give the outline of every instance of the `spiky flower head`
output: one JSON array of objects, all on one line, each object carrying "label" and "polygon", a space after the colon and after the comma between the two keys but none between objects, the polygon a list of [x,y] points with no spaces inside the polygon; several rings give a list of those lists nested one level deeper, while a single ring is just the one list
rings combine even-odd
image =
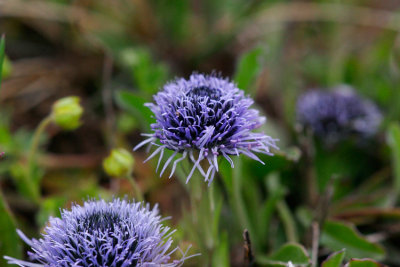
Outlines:
[{"label": "spiky flower head", "polygon": [[297,117],[300,124],[309,129],[316,135],[323,138],[328,142],[335,142],[353,135],[364,137],[370,137],[376,133],[381,121],[381,114],[376,106],[370,101],[363,98],[354,92],[353,88],[346,86],[340,86],[331,91],[319,91],[315,90],[307,92],[298,99],[297,106]]},{"label": "spiky flower head", "polygon": [[50,218],[48,225],[44,230],[42,238],[29,240],[21,231],[17,231],[21,237],[32,249],[28,254],[31,260],[41,264],[37,264],[6,257],[10,264],[16,264],[20,266],[53,266],[57,267],[66,266],[100,266],[104,267],[129,266],[181,266],[185,258],[185,252],[181,260],[171,261],[170,255],[180,248],[170,249],[172,242],[171,236],[173,232],[169,227],[161,225],[163,221],[156,206],[151,210],[149,204],[130,202],[126,200],[115,199],[109,203],[103,200],[90,200],[85,202],[83,206],[73,205],[71,210],[63,210],[60,218]]},{"label": "spiky flower head", "polygon": [[[193,166],[187,178],[187,183],[197,168],[210,184],[215,174],[218,170],[218,157],[222,156],[234,167],[230,156],[243,154],[262,162],[253,152],[257,152],[272,155],[270,148],[276,148],[274,139],[262,133],[252,132],[265,122],[265,117],[260,116],[258,111],[250,108],[254,101],[248,97],[232,82],[215,75],[192,74],[188,80],[180,78],[166,84],[161,91],[154,96],[155,103],[146,104],[154,114],[157,123],[151,125],[153,133],[144,135],[149,138],[138,145],[134,148],[136,149],[148,143],[158,147],[147,160],[159,154],[158,169],[165,149],[169,149],[174,152],[167,160],[160,174],[160,177],[174,157],[179,153],[182,156],[174,161],[170,175],[174,173],[177,163],[186,158],[191,160]],[[208,164],[208,170],[204,171],[201,164],[204,159]]]}]

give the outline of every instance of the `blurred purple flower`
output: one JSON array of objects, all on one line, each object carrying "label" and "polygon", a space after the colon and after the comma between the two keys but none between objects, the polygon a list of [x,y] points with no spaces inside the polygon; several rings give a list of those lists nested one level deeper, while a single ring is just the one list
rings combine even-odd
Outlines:
[{"label": "blurred purple flower", "polygon": [[[188,157],[194,165],[187,177],[187,183],[197,168],[210,184],[218,170],[218,156],[222,156],[234,167],[230,155],[244,154],[258,161],[262,162],[253,152],[271,155],[270,147],[277,149],[275,144],[276,140],[262,133],[255,133],[251,131],[258,128],[265,122],[265,117],[260,116],[258,111],[250,108],[254,101],[250,98],[245,96],[243,91],[237,88],[235,84],[226,79],[214,75],[192,74],[188,80],[181,78],[166,84],[160,92],[154,96],[155,104],[149,102],[147,105],[155,115],[156,123],[150,126],[155,133],[143,134],[149,138],[136,146],[134,150],[146,144],[159,146],[149,157],[146,161],[159,154],[158,169],[166,148],[175,152],[168,158],[161,171],[160,176],[178,153],[183,155],[173,162],[172,169],[169,177],[172,177],[178,163]],[[204,160],[208,161],[209,166],[207,171],[203,170],[200,163]],[[159,140],[161,144],[156,144],[155,140]]]},{"label": "blurred purple flower", "polygon": [[171,236],[173,232],[170,228],[161,224],[163,220],[159,214],[157,206],[150,210],[149,204],[137,203],[115,198],[112,202],[89,200],[83,206],[73,205],[71,210],[63,210],[60,218],[51,218],[40,239],[28,239],[19,229],[17,234],[32,248],[32,252],[28,252],[30,259],[42,264],[31,263],[7,257],[8,263],[23,266],[106,266],[111,267],[116,266],[181,266],[187,258],[183,252],[183,259],[171,261],[170,255],[180,248],[170,249],[172,242]]},{"label": "blurred purple flower", "polygon": [[325,139],[328,142],[334,142],[354,134],[365,137],[370,137],[376,133],[380,124],[382,116],[379,110],[371,101],[364,99],[355,93],[351,87],[345,86],[341,86],[334,88],[333,92],[321,91],[311,91],[304,94],[298,99],[297,106],[297,118],[301,125],[312,130],[314,134]]}]

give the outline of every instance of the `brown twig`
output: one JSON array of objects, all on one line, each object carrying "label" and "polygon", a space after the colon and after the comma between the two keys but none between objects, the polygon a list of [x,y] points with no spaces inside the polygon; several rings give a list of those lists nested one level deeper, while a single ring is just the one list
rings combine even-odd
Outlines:
[{"label": "brown twig", "polygon": [[338,214],[335,214],[333,217],[337,219],[346,220],[353,219],[351,218],[368,217],[383,217],[400,218],[400,208],[392,208],[388,209],[380,208],[375,208],[367,207],[369,208],[364,208],[352,211],[343,212]]},{"label": "brown twig", "polygon": [[[331,178],[323,194],[319,195],[318,203],[315,209],[315,213],[311,227],[308,231],[307,246],[311,246],[313,253],[314,257],[314,249],[318,250],[318,242],[316,249],[315,247],[316,237],[316,233],[319,241],[319,234],[324,223],[327,217],[331,201],[334,191],[333,182],[334,178]],[[314,228],[318,226],[318,230]],[[316,266],[315,264],[311,266]]]},{"label": "brown twig", "polygon": [[95,154],[83,154],[79,155],[75,154],[64,154],[60,155],[54,154],[47,154],[39,156],[38,160],[38,164],[42,167],[49,169],[53,169],[76,168],[94,168],[100,166],[102,160],[107,153],[97,153]]},{"label": "brown twig", "polygon": [[318,204],[316,210],[316,218],[315,218],[319,225],[323,225],[323,224],[325,220],[328,215],[328,213],[331,202],[332,197],[334,193],[334,188],[333,184],[334,180],[334,177],[331,177],[329,181],[325,190],[324,194],[320,195],[319,197]]},{"label": "brown twig", "polygon": [[317,222],[313,222],[312,225],[312,233],[313,231],[312,238],[312,262],[311,266],[313,267],[317,267],[318,253],[319,244],[320,232],[319,223]]},{"label": "brown twig", "polygon": [[245,266],[254,266],[254,256],[252,250],[250,238],[249,232],[246,228],[243,233],[244,243],[244,258]]}]

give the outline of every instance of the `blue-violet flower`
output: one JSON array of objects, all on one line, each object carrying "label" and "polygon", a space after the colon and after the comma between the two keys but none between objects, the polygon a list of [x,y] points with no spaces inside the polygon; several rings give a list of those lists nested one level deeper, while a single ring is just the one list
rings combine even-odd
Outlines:
[{"label": "blue-violet flower", "polygon": [[[245,95],[233,82],[215,75],[192,74],[188,80],[180,78],[166,84],[161,91],[154,96],[155,103],[146,104],[155,115],[156,122],[150,126],[154,132],[150,134],[143,134],[149,138],[135,146],[135,150],[146,144],[155,145],[159,147],[148,157],[147,161],[160,153],[157,167],[158,171],[165,149],[169,149],[174,152],[166,161],[160,173],[160,177],[177,153],[182,155],[173,162],[172,169],[169,177],[172,177],[178,163],[188,157],[194,165],[187,177],[187,183],[197,168],[207,182],[211,183],[218,168],[218,156],[222,156],[234,167],[231,155],[243,154],[263,163],[254,153],[255,152],[272,155],[270,148],[278,149],[275,144],[276,140],[262,133],[256,133],[252,130],[259,128],[265,121],[265,117],[260,116],[258,111],[250,108],[254,101]],[[209,162],[207,171],[203,170],[201,163],[204,159]],[[162,144],[157,144],[157,140]]]},{"label": "blue-violet flower", "polygon": [[361,97],[355,93],[353,89],[347,86],[340,86],[331,91],[322,91],[312,90],[299,97],[297,104],[297,119],[302,126],[310,129],[315,135],[323,138],[328,142],[335,142],[354,134],[363,137],[370,137],[376,133],[380,124],[382,116],[379,110],[372,102]]},{"label": "blue-violet flower", "polygon": [[17,234],[33,249],[28,254],[31,260],[39,263],[33,263],[6,257],[10,264],[14,264],[31,267],[35,266],[100,266],[104,267],[131,266],[181,266],[187,257],[184,252],[182,259],[171,261],[171,254],[180,248],[170,249],[172,242],[171,235],[174,231],[168,227],[161,224],[164,219],[159,215],[157,205],[151,210],[149,205],[141,202],[130,202],[126,200],[115,199],[109,203],[101,199],[86,201],[83,206],[73,205],[71,210],[62,210],[60,218],[51,218],[40,239],[28,239],[19,229]]}]

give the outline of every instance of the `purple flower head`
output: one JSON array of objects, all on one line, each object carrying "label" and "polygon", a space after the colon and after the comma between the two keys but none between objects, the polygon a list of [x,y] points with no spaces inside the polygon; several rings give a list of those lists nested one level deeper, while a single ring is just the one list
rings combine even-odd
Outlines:
[{"label": "purple flower head", "polygon": [[110,202],[102,200],[90,200],[84,203],[83,206],[73,205],[71,210],[63,210],[60,218],[51,218],[40,239],[28,239],[21,231],[17,232],[25,242],[32,248],[32,252],[28,252],[30,259],[41,264],[32,263],[6,257],[10,264],[16,264],[20,266],[53,266],[57,267],[66,266],[102,266],[106,267],[127,266],[180,266],[187,257],[183,256],[181,260],[171,261],[170,255],[180,248],[170,249],[172,242],[171,235],[174,231],[161,224],[163,220],[159,214],[157,206],[150,210],[149,204],[138,203],[117,199]]},{"label": "purple flower head", "polygon": [[[159,147],[146,159],[148,160],[159,153],[158,170],[165,148],[174,151],[172,155],[167,160],[159,176],[161,176],[174,157],[179,153],[181,156],[173,162],[170,178],[172,176],[178,163],[187,157],[194,164],[187,178],[188,183],[196,167],[210,184],[218,168],[218,157],[222,156],[234,167],[230,155],[244,154],[256,160],[262,162],[253,152],[258,152],[271,155],[270,148],[276,148],[274,139],[262,133],[251,132],[260,127],[265,121],[265,117],[260,116],[258,111],[249,107],[254,103],[252,99],[245,96],[243,91],[237,88],[235,84],[226,79],[214,75],[192,74],[188,80],[181,78],[166,84],[160,92],[154,96],[155,103],[146,104],[155,115],[156,122],[150,126],[154,132],[146,135],[148,139],[137,145],[134,150],[148,143]],[[201,163],[204,159],[209,166],[207,171],[203,170]],[[156,139],[162,144],[155,144]]]},{"label": "purple flower head", "polygon": [[325,139],[328,142],[334,142],[354,134],[364,137],[370,137],[376,133],[381,121],[381,114],[376,106],[371,102],[362,98],[354,92],[354,90],[347,86],[341,86],[335,88],[332,92],[322,91],[311,91],[306,93],[300,97],[297,103],[297,113],[298,121],[305,127],[311,129],[314,134]]}]

